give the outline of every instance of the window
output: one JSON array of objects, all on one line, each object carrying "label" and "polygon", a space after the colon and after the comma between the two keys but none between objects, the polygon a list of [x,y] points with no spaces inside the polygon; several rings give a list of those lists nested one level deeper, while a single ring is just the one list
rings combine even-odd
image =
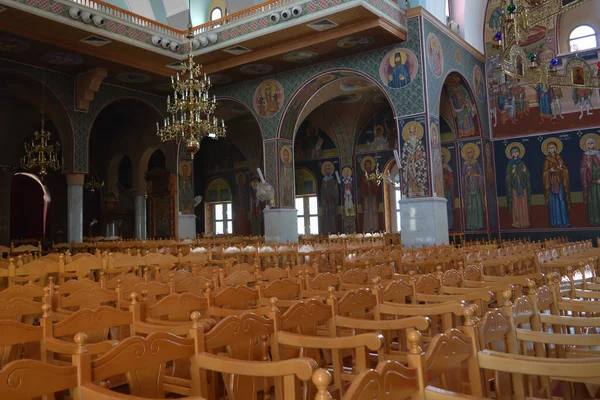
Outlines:
[{"label": "window", "polygon": [[590,26],[586,25],[582,25],[575,28],[571,33],[569,37],[569,44],[571,52],[575,52],[598,47],[597,46],[597,40],[596,31]]},{"label": "window", "polygon": [[220,7],[214,7],[216,8],[212,9],[210,16],[210,20],[213,21],[217,20],[222,18],[222,11]]},{"label": "window", "polygon": [[216,235],[223,234],[233,234],[232,223],[232,206],[230,202],[228,203],[219,203],[213,205],[214,219],[214,232]]},{"label": "window", "polygon": [[401,218],[400,213],[399,202],[398,202],[401,198],[401,192],[400,188],[396,188],[395,191],[395,203],[396,227],[398,232],[402,231],[401,230]]},{"label": "window", "polygon": [[445,0],[445,15],[448,21],[450,18],[450,0]]},{"label": "window", "polygon": [[295,199],[296,208],[298,217],[298,235],[304,235],[308,234],[312,235],[316,235],[319,233],[318,218],[318,205],[317,196],[300,196]]}]

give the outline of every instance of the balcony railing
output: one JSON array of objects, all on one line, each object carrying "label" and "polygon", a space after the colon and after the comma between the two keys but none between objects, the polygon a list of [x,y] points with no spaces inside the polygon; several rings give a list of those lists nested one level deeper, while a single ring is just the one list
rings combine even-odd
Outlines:
[{"label": "balcony railing", "polygon": [[[182,40],[186,39],[187,31],[180,30],[141,16],[100,0],[69,0],[72,2],[100,12],[110,16],[153,31],[161,35],[168,36]],[[217,20],[193,27],[193,31],[194,35],[205,33],[225,25],[231,24],[246,18],[254,16],[278,7],[294,3],[297,0],[271,0],[225,16]]]}]

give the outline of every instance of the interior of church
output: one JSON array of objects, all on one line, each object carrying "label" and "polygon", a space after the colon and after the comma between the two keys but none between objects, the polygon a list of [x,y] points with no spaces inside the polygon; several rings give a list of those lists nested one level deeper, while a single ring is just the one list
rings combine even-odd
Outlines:
[{"label": "interior of church", "polygon": [[115,0],[0,0],[0,399],[194,399],[199,400],[600,399],[600,110],[600,2],[594,0]]}]

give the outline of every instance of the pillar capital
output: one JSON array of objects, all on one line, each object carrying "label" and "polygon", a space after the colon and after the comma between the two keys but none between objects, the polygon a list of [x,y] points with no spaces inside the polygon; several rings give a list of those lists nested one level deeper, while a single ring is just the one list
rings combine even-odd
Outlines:
[{"label": "pillar capital", "polygon": [[87,174],[81,173],[66,173],[65,175],[67,180],[67,184],[70,185],[83,185],[85,180],[85,175]]}]

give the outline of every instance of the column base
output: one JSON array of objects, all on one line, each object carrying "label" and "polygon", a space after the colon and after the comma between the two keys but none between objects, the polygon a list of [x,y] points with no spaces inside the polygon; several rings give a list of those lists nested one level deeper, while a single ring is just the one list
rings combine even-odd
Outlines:
[{"label": "column base", "polygon": [[297,209],[287,209],[279,208],[277,209],[265,209],[263,212],[265,224],[265,242],[270,243],[277,243],[298,242],[297,219]]},{"label": "column base", "polygon": [[449,244],[448,226],[446,206],[447,200],[442,197],[428,197],[426,198],[410,198],[402,199],[398,201],[400,213],[401,231],[401,240],[403,245],[408,247],[426,245],[430,246],[435,245]]},{"label": "column base", "polygon": [[179,214],[178,217],[178,239],[194,239],[196,236],[196,214]]}]

